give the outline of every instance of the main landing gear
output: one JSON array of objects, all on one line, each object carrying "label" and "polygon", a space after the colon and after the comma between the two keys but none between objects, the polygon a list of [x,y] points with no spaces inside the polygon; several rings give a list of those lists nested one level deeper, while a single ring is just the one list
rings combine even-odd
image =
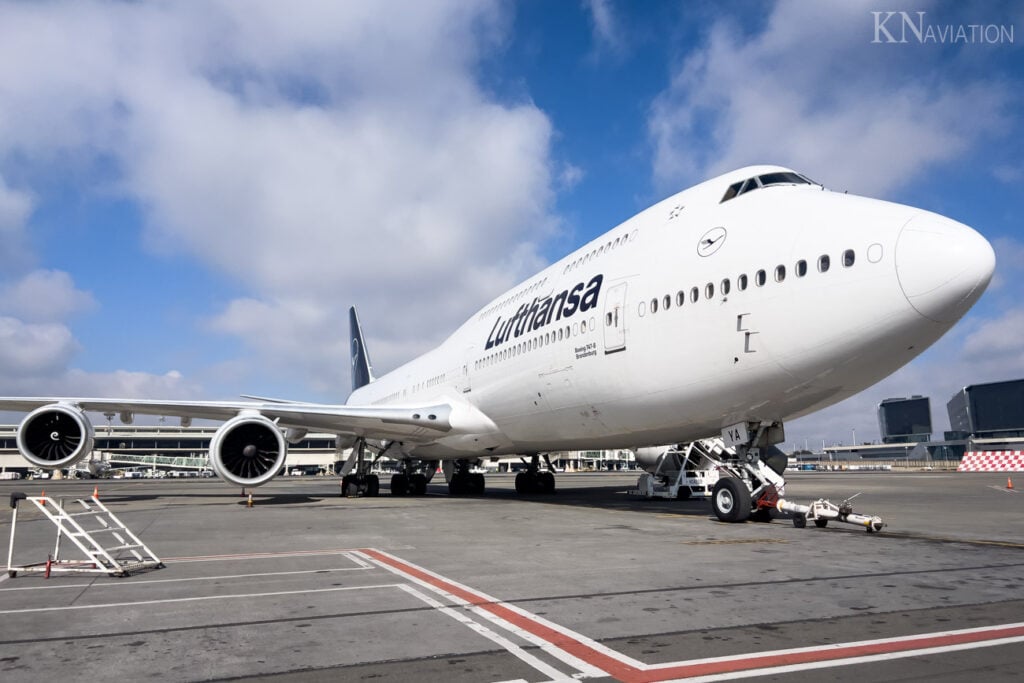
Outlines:
[{"label": "main landing gear", "polygon": [[357,439],[351,454],[341,470],[342,478],[340,495],[344,497],[368,496],[374,497],[379,495],[379,477],[369,471],[376,460],[370,461],[366,458],[366,450],[369,446],[364,439]]},{"label": "main landing gear", "polygon": [[541,472],[539,465],[539,455],[533,454],[529,463],[526,463],[527,469],[516,474],[515,487],[517,493],[521,495],[528,494],[553,494],[555,490],[555,479],[548,455],[543,456],[548,469]]},{"label": "main landing gear", "polygon": [[735,449],[735,455],[719,464],[721,476],[712,491],[711,498],[713,512],[720,521],[734,523],[747,521],[770,522],[772,518],[771,512],[784,492],[785,481],[783,475],[787,462],[786,456],[770,446],[784,441],[784,429],[782,423],[747,422],[723,430],[723,440]]},{"label": "main landing gear", "polygon": [[471,468],[477,462],[465,459],[455,461],[444,461],[442,468],[448,483],[450,495],[482,495],[485,490],[485,474],[472,472]]},{"label": "main landing gear", "polygon": [[391,496],[421,496],[426,494],[427,486],[437,469],[437,461],[429,461],[425,462],[406,460],[401,465],[402,470],[391,477]]}]

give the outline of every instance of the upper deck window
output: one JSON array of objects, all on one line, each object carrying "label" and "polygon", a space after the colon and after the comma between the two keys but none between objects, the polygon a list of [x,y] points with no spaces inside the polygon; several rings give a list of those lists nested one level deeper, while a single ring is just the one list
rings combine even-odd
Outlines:
[{"label": "upper deck window", "polygon": [[753,177],[730,185],[720,202],[722,203],[747,192],[763,187],[778,185],[791,185],[814,184],[807,178],[797,173],[786,171],[780,171]]}]

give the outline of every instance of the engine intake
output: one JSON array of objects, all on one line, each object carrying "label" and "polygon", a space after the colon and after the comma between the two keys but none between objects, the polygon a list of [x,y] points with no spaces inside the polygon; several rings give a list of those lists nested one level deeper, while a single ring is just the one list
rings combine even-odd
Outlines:
[{"label": "engine intake", "polygon": [[240,415],[227,421],[217,431],[210,443],[210,461],[216,473],[223,479],[238,486],[253,487],[265,484],[277,475],[283,468],[287,451],[281,432],[273,422],[264,416],[258,415]]},{"label": "engine intake", "polygon": [[65,404],[53,404],[38,408],[27,415],[19,427],[16,439],[17,448],[24,458],[35,466],[47,469],[57,469],[74,464],[93,451],[94,443],[94,431],[91,423],[83,411],[74,406]]}]

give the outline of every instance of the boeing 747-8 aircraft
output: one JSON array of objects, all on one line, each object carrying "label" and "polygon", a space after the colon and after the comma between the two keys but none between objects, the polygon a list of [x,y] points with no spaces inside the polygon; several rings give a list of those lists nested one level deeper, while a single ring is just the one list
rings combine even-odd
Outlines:
[{"label": "boeing 747-8 aircraft", "polygon": [[344,488],[375,495],[380,485],[369,469],[373,456],[400,460],[404,469],[391,480],[392,494],[421,494],[440,462],[452,494],[483,492],[483,476],[469,471],[481,458],[521,453],[530,465],[515,482],[520,493],[554,491],[554,476],[539,465],[549,451],[625,448],[684,442],[721,434],[738,452],[735,477],[723,477],[711,499],[720,518],[745,520],[768,487],[781,483],[781,470],[764,449],[783,440],[783,421],[832,405],[874,384],[914,358],[943,335],[979,299],[993,273],[995,258],[990,244],[972,228],[925,210],[831,191],[790,169],[759,165],[731,172],[676,194],[633,217],[485,305],[435,349],[375,379],[354,309],[350,314],[353,391],[343,406],[259,399],[236,402],[194,402],[69,398],[3,398],[0,409],[30,411],[18,430],[17,447],[34,466],[63,468],[91,454],[94,432],[86,412],[118,412],[126,422],[136,413],[226,420],[211,441],[210,460],[217,474],[235,486],[252,487],[266,483],[283,469],[287,446],[311,430],[336,433],[339,450],[354,447],[344,469]]}]

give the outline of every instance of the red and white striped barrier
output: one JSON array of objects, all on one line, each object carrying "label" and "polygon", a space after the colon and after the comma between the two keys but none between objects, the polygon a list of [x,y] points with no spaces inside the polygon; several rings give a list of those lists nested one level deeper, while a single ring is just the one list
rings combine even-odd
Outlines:
[{"label": "red and white striped barrier", "polygon": [[1024,451],[971,451],[966,453],[957,469],[958,472],[1024,472]]}]

